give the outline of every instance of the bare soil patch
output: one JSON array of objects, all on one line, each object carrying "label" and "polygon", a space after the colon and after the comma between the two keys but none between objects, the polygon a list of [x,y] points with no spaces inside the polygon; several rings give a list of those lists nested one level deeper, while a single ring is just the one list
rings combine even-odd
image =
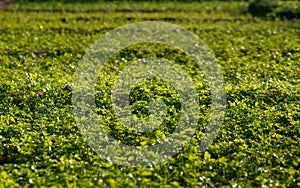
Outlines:
[{"label": "bare soil patch", "polygon": [[18,0],[0,0],[0,10],[5,10],[8,5],[17,1]]}]

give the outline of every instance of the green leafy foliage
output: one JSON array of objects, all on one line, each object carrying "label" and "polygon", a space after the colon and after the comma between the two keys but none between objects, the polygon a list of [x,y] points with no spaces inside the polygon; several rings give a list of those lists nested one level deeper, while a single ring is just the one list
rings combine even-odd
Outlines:
[{"label": "green leafy foliage", "polygon": [[268,17],[285,19],[289,19],[300,18],[300,13],[299,2],[295,1],[282,1],[262,0],[254,0],[250,2],[248,9],[249,13],[253,15],[253,16],[264,17]]},{"label": "green leafy foliage", "polygon": [[275,10],[275,9],[278,5],[278,3],[277,1],[267,0],[253,0],[249,5],[249,11],[252,15],[257,16],[265,16],[269,13],[270,13]]},{"label": "green leafy foliage", "polygon": [[[136,2],[132,3],[108,2],[103,3],[67,4],[48,2],[36,3],[20,2],[9,6],[7,10],[0,13],[0,154],[0,187],[188,187],[273,187],[299,187],[300,141],[300,68],[300,57],[299,20],[265,20],[254,18],[242,12],[249,6],[244,2],[206,2],[185,4],[181,2],[172,3],[168,2],[152,3]],[[167,103],[168,112],[166,120],[162,126],[148,134],[144,134],[128,130],[115,120],[111,107],[110,91],[116,77],[121,70],[137,58],[154,57],[163,57],[173,62],[190,74],[198,94],[200,106],[200,115],[197,130],[186,147],[164,164],[152,165],[148,167],[127,167],[114,164],[108,159],[102,159],[85,142],[77,127],[74,119],[72,101],[72,90],[64,89],[68,84],[72,89],[73,75],[87,47],[108,31],[126,24],[146,20],[155,20],[171,22],[186,28],[195,34],[209,46],[222,68],[225,80],[228,103],[225,120],[216,140],[203,153],[198,148],[204,133],[209,114],[211,93],[201,70],[182,51],[164,45],[152,44],[140,44],[123,49],[111,59],[105,70],[98,75],[95,95],[98,114],[104,116],[107,130],[113,136],[122,142],[136,146],[145,146],[158,143],[172,133],[177,121],[180,100],[178,95],[168,82],[155,78],[145,80],[131,89],[130,101],[132,112],[139,118],[146,118],[149,114],[149,101],[159,98]],[[278,6],[273,12],[280,12]]]}]

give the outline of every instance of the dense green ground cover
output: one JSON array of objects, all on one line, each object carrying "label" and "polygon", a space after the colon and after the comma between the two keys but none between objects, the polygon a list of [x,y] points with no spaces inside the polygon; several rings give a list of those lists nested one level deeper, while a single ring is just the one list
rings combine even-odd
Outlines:
[{"label": "dense green ground cover", "polygon": [[[155,187],[206,186],[239,186],[243,187],[270,186],[291,187],[300,186],[300,103],[300,20],[275,20],[255,18],[246,13],[247,3],[239,2],[168,3],[106,3],[92,4],[26,3],[11,4],[6,11],[0,12],[0,143],[0,187],[58,186],[62,187],[105,186],[151,186]],[[194,71],[193,64],[175,49],[161,50],[167,47],[143,44],[125,49],[112,60],[107,72],[98,76],[105,81],[105,74],[116,74],[119,66],[123,66],[135,57],[144,57],[151,56],[164,57],[185,68],[193,77],[199,96],[203,113],[197,132],[188,145],[177,155],[170,159],[168,163],[137,168],[120,166],[98,156],[85,142],[75,124],[72,108],[72,92],[62,89],[68,84],[72,86],[73,75],[87,47],[105,33],[126,24],[146,20],[157,20],[170,22],[186,28],[195,34],[206,43],[213,52],[222,69],[226,83],[228,105],[225,119],[217,138],[205,152],[200,152],[198,148],[207,118],[207,110],[210,100],[208,88],[203,82],[200,72]],[[176,94],[172,94],[160,80],[148,80],[133,90],[133,101],[154,97],[146,91],[157,90],[159,96],[172,100],[175,107],[178,101]],[[118,134],[119,129],[109,122],[112,133],[127,144],[137,145],[155,141],[172,130],[172,126],[150,137],[150,141],[143,137],[131,136],[128,132]],[[110,80],[107,85],[99,83],[97,96],[98,112],[109,115],[109,95],[102,95],[110,90]],[[135,103],[134,112],[140,115],[146,112],[144,103]],[[177,118],[170,116],[169,126]],[[100,109],[104,105],[108,106],[104,109]]]}]

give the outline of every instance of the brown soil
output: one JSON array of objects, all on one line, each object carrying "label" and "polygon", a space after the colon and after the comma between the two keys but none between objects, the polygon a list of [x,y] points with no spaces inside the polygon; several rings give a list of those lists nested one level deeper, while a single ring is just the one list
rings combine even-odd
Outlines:
[{"label": "brown soil", "polygon": [[0,0],[0,10],[5,10],[8,5],[17,1],[18,0]]}]

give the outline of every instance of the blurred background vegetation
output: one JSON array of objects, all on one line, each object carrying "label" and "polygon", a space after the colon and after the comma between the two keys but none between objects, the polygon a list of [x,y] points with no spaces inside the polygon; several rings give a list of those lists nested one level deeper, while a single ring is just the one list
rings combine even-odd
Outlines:
[{"label": "blurred background vegetation", "polygon": [[[300,17],[300,2],[298,1],[289,1],[269,0],[235,0],[236,1],[240,1],[249,2],[248,10],[247,12],[256,17],[270,18],[275,19],[275,18],[286,19],[295,19],[293,18],[299,19]],[[117,1],[115,0],[19,0],[19,2],[44,2],[75,3],[85,3],[102,2],[106,2]],[[195,2],[212,1],[210,0],[178,0],[174,1],[168,0],[151,0],[146,2],[183,2]],[[121,2],[142,2],[145,0],[141,0],[127,1],[125,0]],[[234,1],[234,0],[221,0],[224,1],[230,2]]]}]

